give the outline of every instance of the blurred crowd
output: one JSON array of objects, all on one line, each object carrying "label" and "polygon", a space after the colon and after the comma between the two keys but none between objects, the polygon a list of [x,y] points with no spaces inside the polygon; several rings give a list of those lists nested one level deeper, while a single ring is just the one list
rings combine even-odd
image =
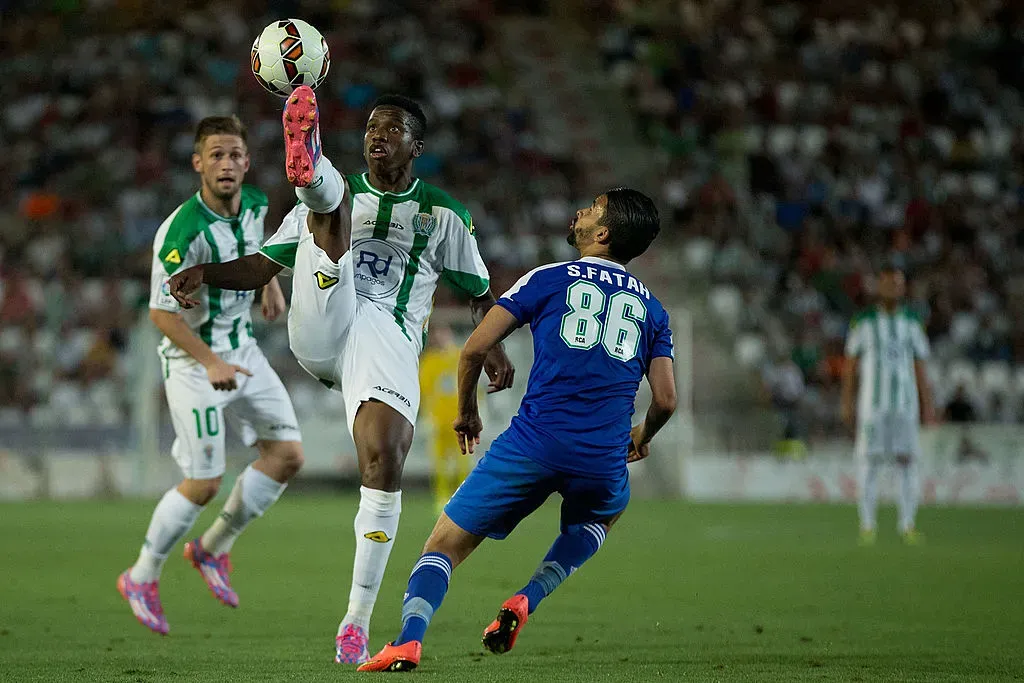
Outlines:
[{"label": "blurred crowd", "polygon": [[[0,140],[5,148],[0,164],[0,425],[67,423],[115,425],[124,422],[130,332],[146,305],[152,238],[163,219],[198,188],[190,163],[195,122],[207,115],[237,113],[248,126],[252,168],[247,179],[271,195],[270,232],[295,200],[283,174],[279,99],[263,91],[248,72],[251,41],[263,26],[280,17],[301,16],[324,32],[333,53],[330,73],[320,92],[324,148],[341,170],[362,171],[361,142],[367,110],[379,93],[402,92],[425,103],[430,123],[427,151],[416,163],[416,175],[449,191],[472,211],[497,291],[540,261],[563,255],[574,165],[548,151],[535,133],[527,96],[515,90],[503,68],[492,19],[501,6],[491,0],[443,0],[436,2],[229,0],[213,3],[146,3],[127,0],[63,0],[3,10],[5,55],[0,65]],[[437,305],[451,302],[441,287]]]},{"label": "blurred crowd", "polygon": [[1024,198],[1024,5],[1007,0],[951,3],[735,0],[622,2],[603,2],[598,35],[608,76],[630,100],[642,135],[656,150],[665,172],[662,200],[682,227],[684,263],[713,283],[707,303],[736,341],[736,362],[762,372],[767,393],[776,404],[801,405],[802,431],[817,435],[835,433],[843,341],[851,314],[873,301],[874,271],[884,259],[902,264],[909,277],[908,303],[925,319],[934,354],[931,371],[941,409],[950,402],[957,419],[1024,421],[1024,376],[1012,369],[1024,361],[1024,236],[1019,229]]}]

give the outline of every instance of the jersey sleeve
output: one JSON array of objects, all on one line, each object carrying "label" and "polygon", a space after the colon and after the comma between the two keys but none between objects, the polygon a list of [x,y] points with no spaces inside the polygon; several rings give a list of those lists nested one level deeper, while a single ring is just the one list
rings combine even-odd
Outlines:
[{"label": "jersey sleeve", "polygon": [[654,332],[650,356],[651,360],[658,357],[666,357],[674,359],[674,345],[668,312],[662,311],[660,318],[654,327]]},{"label": "jersey sleeve", "polygon": [[170,293],[169,280],[174,273],[192,266],[209,262],[212,256],[204,239],[194,239],[183,246],[173,246],[169,248],[166,239],[162,245],[155,245],[151,274],[150,308],[176,312],[180,312],[180,306]]},{"label": "jersey sleeve", "polygon": [[497,304],[509,311],[522,325],[527,325],[533,320],[539,308],[545,289],[540,282],[543,278],[543,268],[537,268],[524,275],[508,290],[498,299]]},{"label": "jersey sleeve", "polygon": [[858,357],[864,352],[864,334],[865,326],[860,318],[854,318],[850,323],[845,346],[845,355],[852,357]]},{"label": "jersey sleeve", "polygon": [[910,330],[911,343],[915,360],[925,360],[929,358],[930,354],[930,345],[923,327],[919,321],[913,320]]},{"label": "jersey sleeve", "polygon": [[302,204],[297,204],[283,219],[281,224],[276,233],[266,240],[260,250],[261,254],[280,265],[289,272],[294,266],[296,253],[301,231],[302,223],[306,218],[308,211]]},{"label": "jersey sleeve", "polygon": [[471,216],[467,210],[461,209],[457,212],[448,208],[444,213],[447,224],[447,235],[442,262],[442,278],[455,289],[471,297],[480,297],[489,291],[489,274],[478,248]]}]

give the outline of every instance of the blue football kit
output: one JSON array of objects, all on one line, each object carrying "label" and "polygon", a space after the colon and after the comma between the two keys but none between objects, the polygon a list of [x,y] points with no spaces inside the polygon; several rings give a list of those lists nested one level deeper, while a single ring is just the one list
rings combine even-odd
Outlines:
[{"label": "blue football kit", "polygon": [[554,492],[562,495],[562,531],[574,525],[594,525],[611,519],[623,511],[629,499],[629,481],[626,463],[637,388],[654,358],[673,356],[672,336],[666,311],[646,286],[618,263],[595,257],[542,266],[526,274],[496,302],[512,314],[521,325],[529,325],[533,336],[534,360],[523,402],[508,428],[496,440],[446,506],[445,513],[460,527],[475,535],[504,539],[521,520],[533,512]]}]

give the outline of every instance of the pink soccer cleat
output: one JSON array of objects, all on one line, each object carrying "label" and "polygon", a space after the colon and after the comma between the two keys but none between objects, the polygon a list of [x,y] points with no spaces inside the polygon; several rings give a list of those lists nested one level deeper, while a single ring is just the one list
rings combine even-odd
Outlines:
[{"label": "pink soccer cleat", "polygon": [[128,602],[137,620],[152,631],[161,635],[167,635],[169,631],[169,626],[164,614],[159,594],[158,581],[146,583],[136,583],[130,579],[130,569],[125,571],[118,577],[117,588],[122,597]]},{"label": "pink soccer cleat", "polygon": [[286,174],[289,182],[296,187],[302,188],[307,186],[313,181],[315,166],[321,155],[321,145],[318,121],[318,109],[315,94],[310,87],[303,85],[298,87],[288,96],[282,116],[285,140],[286,156]]},{"label": "pink soccer cleat", "polygon": [[200,539],[196,539],[185,544],[184,557],[199,571],[211,592],[223,604],[230,607],[237,607],[239,603],[238,595],[233,589],[230,583],[229,573],[232,569],[228,554],[224,553],[216,557],[203,549]]},{"label": "pink soccer cleat", "polygon": [[368,630],[354,624],[345,624],[340,635],[336,637],[336,650],[335,663],[342,664],[363,664],[369,661],[368,642]]}]

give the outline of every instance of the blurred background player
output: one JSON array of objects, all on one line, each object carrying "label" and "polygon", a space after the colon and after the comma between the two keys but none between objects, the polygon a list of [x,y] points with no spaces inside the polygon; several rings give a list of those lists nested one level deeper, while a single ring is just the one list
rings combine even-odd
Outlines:
[{"label": "blurred background player", "polygon": [[[841,416],[845,424],[856,428],[855,449],[859,475],[858,495],[861,543],[870,544],[875,542],[879,471],[886,462],[895,461],[900,473],[898,504],[898,530],[905,542],[914,543],[920,540],[914,524],[920,488],[918,471],[920,421],[933,422],[933,404],[926,374],[925,361],[929,355],[929,346],[926,334],[917,315],[902,303],[906,288],[905,274],[897,267],[888,264],[878,275],[877,286],[878,303],[853,319],[846,343],[846,356],[842,376]],[[854,405],[854,387],[858,388],[856,411]]]},{"label": "blurred background player", "polygon": [[[185,475],[182,483],[166,492],[155,509],[137,562],[118,578],[118,588],[141,623],[161,634],[169,632],[158,592],[158,580],[167,555],[192,526],[207,503],[217,494],[225,468],[225,417],[230,419],[246,444],[257,448],[259,456],[237,479],[220,516],[202,536],[186,544],[185,556],[203,577],[216,599],[235,608],[239,598],[230,585],[228,553],[237,537],[251,520],[262,515],[280,496],[290,478],[299,471],[303,458],[296,416],[284,386],[256,344],[251,323],[252,294],[205,286],[197,295],[198,305],[184,313],[170,293],[169,278],[179,270],[198,263],[219,262],[256,252],[263,238],[267,199],[263,191],[242,183],[250,164],[245,126],[235,117],[208,117],[198,123],[191,163],[201,180],[201,188],[162,223],[154,240],[149,317],[164,335],[159,349],[168,404],[176,436],[171,453]],[[284,311],[285,302],[277,281],[272,278],[262,292],[263,315],[271,321]]]},{"label": "blurred background player", "polygon": [[[494,305],[487,270],[477,248],[471,216],[464,206],[441,190],[412,176],[413,161],[423,152],[427,118],[416,101],[395,94],[377,99],[366,124],[362,148],[369,172],[342,176],[321,152],[316,97],[310,88],[300,85],[287,100],[282,117],[286,144],[286,171],[300,201],[258,253],[226,263],[197,266],[174,277],[170,292],[188,308],[196,303],[187,296],[201,284],[242,289],[257,289],[286,267],[293,272],[292,306],[289,315],[289,345],[300,365],[327,387],[342,391],[348,425],[356,447],[361,480],[359,509],[354,520],[356,547],[348,608],[336,634],[336,663],[360,663],[368,660],[369,622],[397,530],[401,508],[401,476],[412,441],[419,405],[418,360],[437,282],[440,277],[469,298],[474,324]],[[514,369],[500,345],[488,356],[486,369],[492,392],[512,385]]]},{"label": "blurred background player", "polygon": [[474,460],[467,454],[461,453],[452,434],[452,426],[458,416],[458,393],[457,388],[458,366],[460,349],[449,325],[441,323],[432,323],[428,330],[427,345],[420,358],[420,379],[421,401],[424,406],[431,432],[430,441],[430,450],[433,462],[433,492],[437,514],[441,513],[445,504],[469,473]]},{"label": "blurred background player", "polygon": [[[403,606],[401,633],[359,671],[409,671],[419,664],[426,629],[446,594],[452,572],[486,537],[503,539],[555,491],[562,495],[561,533],[527,585],[506,601],[483,635],[484,646],[498,655],[511,649],[523,625],[542,600],[598,551],[611,527],[625,509],[629,499],[628,463],[648,456],[650,441],[674,412],[676,403],[672,337],[667,313],[645,285],[627,272],[624,265],[645,252],[660,230],[658,213],[651,199],[634,190],[619,188],[600,195],[591,206],[579,211],[570,227],[569,242],[581,252],[579,260],[542,266],[528,273],[504,294],[467,341],[459,363],[459,416],[455,428],[467,452],[472,452],[482,430],[476,386],[488,352],[520,326],[530,325],[536,357],[520,410],[446,506],[410,576]],[[652,403],[642,424],[630,429],[637,389],[646,375],[652,391]]]}]

